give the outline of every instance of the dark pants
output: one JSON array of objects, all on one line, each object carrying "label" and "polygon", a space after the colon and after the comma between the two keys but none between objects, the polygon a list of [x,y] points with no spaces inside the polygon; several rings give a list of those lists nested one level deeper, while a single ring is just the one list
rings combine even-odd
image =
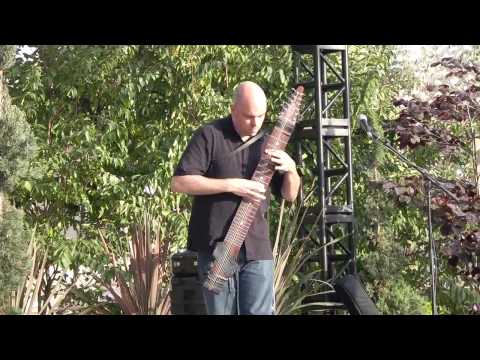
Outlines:
[{"label": "dark pants", "polygon": [[[207,314],[212,315],[274,315],[274,309],[273,262],[273,260],[258,260],[246,261],[245,248],[242,247],[238,257],[239,271],[229,278],[221,292],[217,294],[210,291],[205,288],[202,288],[204,298],[207,310]],[[201,282],[205,281],[210,266],[214,259],[213,256],[199,251],[198,256],[198,265]]]}]

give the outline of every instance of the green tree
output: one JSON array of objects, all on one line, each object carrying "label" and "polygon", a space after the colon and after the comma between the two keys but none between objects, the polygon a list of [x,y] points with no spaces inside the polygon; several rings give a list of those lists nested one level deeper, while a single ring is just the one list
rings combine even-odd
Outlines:
[{"label": "green tree", "polygon": [[[44,245],[51,245],[50,263],[76,271],[83,265],[103,274],[108,274],[108,262],[98,237],[100,229],[117,255],[124,254],[128,243],[128,227],[143,211],[147,203],[152,207],[152,215],[160,220],[162,237],[171,239],[172,252],[185,245],[191,198],[169,192],[169,184],[174,168],[193,131],[202,124],[227,114],[234,85],[243,80],[254,80],[264,88],[269,100],[268,127],[273,124],[291,85],[292,54],[289,46],[142,46],[37,46],[37,51],[23,59],[18,59],[7,75],[13,102],[21,107],[38,140],[39,152],[32,164],[37,171],[36,176],[22,177],[15,188],[15,202],[26,211],[28,220],[36,225]],[[390,204],[374,202],[376,190],[370,186],[370,180],[381,179],[386,173],[401,174],[402,167],[379,148],[372,147],[363,135],[353,130],[355,213],[359,226],[359,264],[365,263],[366,278],[370,284],[375,279],[368,276],[369,255],[374,254],[379,243],[396,242],[398,234],[402,234],[401,246],[407,249],[409,228],[413,227],[417,236],[421,236],[421,218],[417,216],[403,222],[397,221],[400,210]],[[351,46],[349,50],[353,128],[357,128],[355,118],[364,111],[378,128],[396,113],[391,100],[400,89],[410,86],[411,77],[394,63],[399,50],[394,46]],[[412,288],[416,283],[415,270],[400,274],[397,267],[391,267],[392,275],[381,286],[402,292],[406,281]],[[388,314],[390,293],[372,285],[377,301],[383,301]],[[276,228],[279,204],[274,202],[272,208],[272,233]],[[65,236],[68,227],[75,228],[78,237]],[[388,217],[381,221],[386,205],[391,207]],[[400,305],[395,305],[391,312],[399,311]],[[409,262],[408,267],[418,266]]]},{"label": "green tree", "polygon": [[[436,176],[444,179],[444,184],[457,196],[457,202],[434,189],[432,200],[434,236],[440,249],[439,267],[440,271],[439,291],[442,295],[439,300],[444,312],[449,313],[457,311],[465,305],[451,307],[454,302],[447,297],[460,294],[452,284],[463,287],[462,295],[471,292],[469,296],[461,296],[465,300],[471,300],[479,297],[479,277],[478,256],[480,252],[478,224],[480,219],[479,206],[480,200],[476,186],[478,175],[475,152],[472,145],[478,133],[478,120],[480,116],[480,107],[478,97],[480,68],[478,64],[456,58],[448,57],[431,65],[436,78],[430,78],[413,98],[399,98],[394,104],[400,108],[400,113],[388,126],[389,134],[408,155]],[[424,184],[416,173],[409,178],[402,181],[398,179],[383,184],[383,188],[397,200],[426,213]],[[427,247],[424,246],[422,252],[425,256]]]},{"label": "green tree", "polygon": [[[288,46],[38,46],[36,51],[24,59],[19,59],[9,75],[9,85],[16,104],[24,109],[28,121],[38,138],[39,152],[33,163],[38,176],[23,179],[15,191],[17,203],[23,207],[46,245],[51,245],[50,262],[75,271],[82,265],[105,274],[108,261],[97,236],[100,229],[118,254],[124,253],[128,244],[127,228],[142,212],[148,200],[152,207],[152,213],[162,224],[161,234],[172,241],[172,252],[185,245],[191,198],[170,192],[169,185],[175,166],[193,131],[202,124],[228,113],[233,86],[243,80],[253,79],[265,89],[270,101],[270,117],[274,117],[288,90],[288,73],[291,68],[291,54]],[[72,238],[65,235],[68,228],[74,228],[78,236]]]},{"label": "green tree", "polygon": [[415,81],[413,72],[407,70],[400,60],[403,55],[403,50],[397,46],[360,46],[350,48],[350,73],[352,85],[352,150],[354,174],[354,208],[358,245],[358,269],[369,293],[383,314],[393,314],[428,313],[428,309],[424,305],[427,300],[426,280],[428,273],[426,260],[406,255],[411,251],[412,243],[420,243],[424,234],[424,221],[418,211],[404,209],[402,205],[393,202],[379,189],[371,184],[388,176],[403,176],[405,169],[397,159],[381,147],[370,141],[355,123],[358,114],[364,113],[380,135],[387,119],[394,117],[398,113],[392,102],[399,92],[414,87]]},{"label": "green tree", "polygon": [[33,135],[22,111],[16,106],[12,105],[4,78],[5,74],[14,63],[16,51],[16,46],[2,46],[0,48],[0,136],[1,140],[0,145],[0,308],[8,308],[8,302],[11,291],[17,287],[27,267],[26,251],[28,246],[29,232],[23,221],[23,212],[15,208],[10,201],[11,193],[19,178],[27,173],[30,159],[34,156],[35,148],[35,143]]}]

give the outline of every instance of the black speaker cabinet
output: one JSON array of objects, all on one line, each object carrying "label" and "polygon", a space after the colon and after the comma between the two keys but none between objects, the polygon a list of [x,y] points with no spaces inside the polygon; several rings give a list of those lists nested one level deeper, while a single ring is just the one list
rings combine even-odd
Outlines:
[{"label": "black speaker cabinet", "polygon": [[202,293],[202,284],[198,277],[198,270],[197,253],[189,250],[183,250],[173,255],[171,259],[172,263],[172,270],[173,276],[171,282],[171,310],[173,315],[206,315],[206,310]]},{"label": "black speaker cabinet", "polygon": [[381,315],[373,302],[369,297],[358,278],[353,275],[347,275],[342,278],[337,280],[334,286],[338,299],[344,304],[351,315]]},{"label": "black speaker cabinet", "polygon": [[197,253],[189,250],[184,250],[172,255],[171,259],[172,263],[172,271],[174,276],[179,277],[188,277],[197,276],[198,271],[197,270]]},{"label": "black speaker cabinet", "polygon": [[173,315],[205,315],[206,311],[202,291],[202,282],[196,277],[177,277],[173,276],[171,284],[172,285],[171,298],[171,309]]}]

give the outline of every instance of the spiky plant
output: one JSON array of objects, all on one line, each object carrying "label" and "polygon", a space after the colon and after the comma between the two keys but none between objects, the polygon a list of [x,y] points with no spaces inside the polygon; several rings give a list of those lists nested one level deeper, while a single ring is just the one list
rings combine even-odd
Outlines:
[{"label": "spiky plant", "polygon": [[170,242],[162,237],[159,221],[154,220],[149,213],[145,211],[142,223],[131,226],[129,246],[129,265],[125,263],[121,264],[108,246],[105,236],[99,231],[104,248],[111,258],[114,271],[114,282],[101,280],[114,298],[114,302],[120,306],[123,314],[136,315],[165,315],[170,314],[170,298],[169,281],[170,277],[169,264],[169,254]]},{"label": "spiky plant", "polygon": [[[64,300],[75,285],[75,280],[70,285],[63,282],[66,272],[64,271],[58,274],[55,270],[51,281],[47,280],[49,268],[48,261],[48,249],[43,249],[38,246],[35,228],[31,231],[31,237],[27,252],[29,271],[24,275],[19,284],[17,289],[10,294],[10,313],[29,315],[49,315],[58,313],[63,304]],[[46,290],[46,284],[50,281],[50,286]]]},{"label": "spiky plant", "polygon": [[[273,252],[274,258],[275,314],[280,315],[289,315],[298,314],[303,310],[326,308],[333,305],[337,305],[330,302],[319,302],[303,303],[308,297],[326,295],[334,292],[332,285],[317,278],[322,269],[307,270],[307,261],[318,254],[324,247],[340,240],[338,239],[322,246],[313,248],[309,243],[310,233],[300,237],[300,229],[307,213],[306,203],[313,194],[313,190],[299,203],[294,203],[287,208],[283,199],[280,208],[280,215]],[[319,213],[312,227],[312,232],[321,217]]]}]

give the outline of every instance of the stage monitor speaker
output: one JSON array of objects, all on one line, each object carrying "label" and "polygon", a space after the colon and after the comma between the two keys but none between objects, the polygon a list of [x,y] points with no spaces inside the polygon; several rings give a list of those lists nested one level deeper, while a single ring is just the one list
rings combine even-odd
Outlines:
[{"label": "stage monitor speaker", "polygon": [[174,277],[172,279],[171,303],[172,315],[206,315],[206,310],[202,292],[202,284],[197,277]]},{"label": "stage monitor speaker", "polygon": [[373,302],[369,297],[358,278],[353,275],[347,275],[335,281],[334,287],[339,300],[343,303],[351,315],[381,315]]},{"label": "stage monitor speaker", "polygon": [[171,257],[172,268],[172,272],[174,276],[179,277],[188,277],[197,276],[198,272],[197,268],[198,266],[197,257],[197,253],[189,250],[182,250]]},{"label": "stage monitor speaker", "polygon": [[206,315],[206,309],[202,292],[202,284],[198,276],[198,268],[197,253],[189,250],[183,250],[171,256],[173,274],[171,282],[171,311],[173,315]]}]

